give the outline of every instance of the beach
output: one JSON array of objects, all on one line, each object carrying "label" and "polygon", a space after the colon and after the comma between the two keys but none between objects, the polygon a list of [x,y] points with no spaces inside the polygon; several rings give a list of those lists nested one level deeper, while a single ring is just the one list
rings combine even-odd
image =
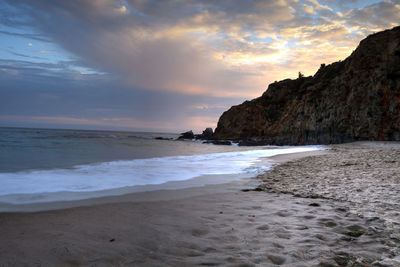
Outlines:
[{"label": "beach", "polygon": [[26,204],[19,207],[20,212],[4,212],[0,214],[0,266],[252,266],[400,266],[400,215],[399,211],[400,185],[400,142],[358,142],[347,144],[326,146],[328,150],[279,155],[270,158],[277,163],[272,170],[253,178],[230,183],[193,188],[144,192],[76,201]]}]

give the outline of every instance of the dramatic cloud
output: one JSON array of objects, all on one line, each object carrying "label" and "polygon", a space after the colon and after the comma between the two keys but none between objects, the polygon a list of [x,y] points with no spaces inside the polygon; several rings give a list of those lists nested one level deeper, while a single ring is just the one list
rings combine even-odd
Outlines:
[{"label": "dramatic cloud", "polygon": [[[60,127],[67,125],[76,128],[87,128],[100,129],[105,127],[111,129],[129,129],[166,131],[171,132],[182,131],[189,128],[199,130],[215,124],[219,115],[229,106],[238,103],[241,99],[233,98],[209,97],[201,95],[195,97],[185,94],[138,89],[134,90],[130,87],[125,87],[109,75],[89,74],[82,74],[64,69],[62,65],[42,64],[40,69],[34,63],[14,61],[7,63],[0,61],[0,79],[2,83],[0,94],[0,120],[12,126],[33,125]],[[46,72],[42,67],[46,67]]]},{"label": "dramatic cloud", "polygon": [[187,128],[199,129],[206,126],[215,126],[218,116],[231,105],[260,95],[270,82],[286,78],[295,78],[299,70],[306,75],[312,75],[322,63],[326,64],[345,58],[354,50],[360,40],[370,33],[395,26],[400,20],[400,0],[380,1],[288,0],[271,1],[149,0],[73,0],[69,1],[21,0],[0,0],[0,38],[3,50],[0,54],[0,77],[3,85],[0,91],[2,98],[0,121],[35,121],[49,124],[90,125],[109,127],[179,130]]}]

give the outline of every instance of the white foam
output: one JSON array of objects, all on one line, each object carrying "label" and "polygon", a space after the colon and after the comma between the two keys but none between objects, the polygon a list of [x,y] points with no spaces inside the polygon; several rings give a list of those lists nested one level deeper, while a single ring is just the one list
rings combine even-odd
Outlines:
[{"label": "white foam", "polygon": [[257,162],[260,162],[261,158],[281,154],[319,150],[324,149],[319,146],[309,146],[274,149],[262,149],[247,151],[231,152],[185,156],[179,156],[107,162],[88,165],[82,165],[69,169],[40,170],[36,171],[9,173],[0,173],[0,196],[19,194],[33,194],[49,192],[87,192],[142,185],[162,184],[171,181],[181,181],[205,175],[246,174],[246,177],[251,177],[258,172],[268,169],[272,165],[257,166]]}]

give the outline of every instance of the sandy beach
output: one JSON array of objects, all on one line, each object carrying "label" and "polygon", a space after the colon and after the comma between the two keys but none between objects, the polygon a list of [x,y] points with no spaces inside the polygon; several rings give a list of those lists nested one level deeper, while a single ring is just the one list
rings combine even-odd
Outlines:
[{"label": "sandy beach", "polygon": [[400,266],[400,143],[386,142],[358,142],[349,144],[327,146],[328,150],[275,156],[271,158],[279,164],[273,170],[254,178],[233,183],[179,190],[169,190],[130,194],[86,200],[55,203],[23,205],[17,209],[25,212],[0,212],[0,266],[237,266]]}]

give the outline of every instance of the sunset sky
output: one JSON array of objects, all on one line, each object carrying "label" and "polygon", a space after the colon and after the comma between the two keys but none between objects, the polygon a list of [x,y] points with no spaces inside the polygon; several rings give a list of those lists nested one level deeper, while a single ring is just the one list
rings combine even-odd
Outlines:
[{"label": "sunset sky", "polygon": [[313,75],[322,63],[328,64],[347,57],[364,37],[372,33],[399,25],[400,19],[400,0],[384,1],[282,0],[273,1],[151,0],[67,0],[0,0],[0,126],[46,127],[51,128],[103,129],[176,132],[192,129],[197,132],[207,127],[215,127],[219,116],[231,106],[261,95],[266,89],[269,83],[286,78],[297,78],[299,70],[306,75]]}]

